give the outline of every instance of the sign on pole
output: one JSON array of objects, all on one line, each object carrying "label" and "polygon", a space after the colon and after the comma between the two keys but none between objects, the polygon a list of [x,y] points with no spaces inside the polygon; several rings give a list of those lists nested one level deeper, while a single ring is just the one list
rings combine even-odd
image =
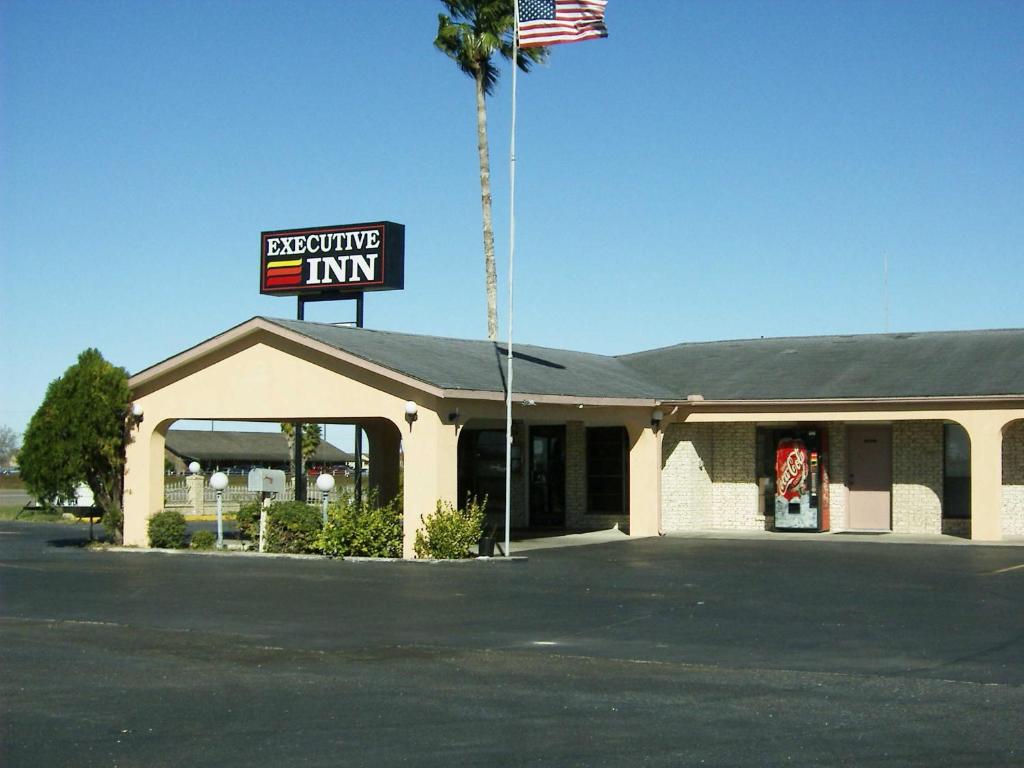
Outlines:
[{"label": "sign on pole", "polygon": [[365,291],[400,290],[404,288],[404,225],[386,221],[380,222],[261,232],[260,292],[267,295],[290,296],[309,296],[346,298],[345,294],[361,293]]}]

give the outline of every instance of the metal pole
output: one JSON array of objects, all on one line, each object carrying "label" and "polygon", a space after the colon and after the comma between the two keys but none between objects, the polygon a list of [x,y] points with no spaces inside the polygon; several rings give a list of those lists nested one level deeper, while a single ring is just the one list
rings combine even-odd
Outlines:
[{"label": "metal pole", "polygon": [[[306,502],[306,488],[304,472],[302,470],[303,447],[302,422],[293,422],[293,452],[295,501]],[[304,321],[304,314],[305,300],[300,295],[297,299],[297,320]]]},{"label": "metal pole", "polygon": [[222,501],[223,491],[218,490],[216,494],[217,510],[217,548],[219,549],[223,548],[223,529],[222,506]]},{"label": "metal pole", "polygon": [[322,515],[323,525],[326,530],[328,519],[328,500],[329,492],[322,492]]},{"label": "metal pole", "polygon": [[519,1],[514,0],[514,42],[512,64],[512,96],[510,154],[510,223],[508,285],[508,324],[506,416],[505,499],[505,529],[504,556],[510,558],[511,482],[512,430],[513,358],[513,274],[515,243],[515,219],[516,107],[519,16]]},{"label": "metal pole", "polygon": [[[357,424],[355,427],[354,444],[355,460],[354,483],[354,501],[357,508],[361,506],[362,496],[362,456],[363,434],[361,427]],[[364,293],[358,293],[355,298],[356,302],[356,328],[363,328],[364,312],[364,307],[363,303]]]}]

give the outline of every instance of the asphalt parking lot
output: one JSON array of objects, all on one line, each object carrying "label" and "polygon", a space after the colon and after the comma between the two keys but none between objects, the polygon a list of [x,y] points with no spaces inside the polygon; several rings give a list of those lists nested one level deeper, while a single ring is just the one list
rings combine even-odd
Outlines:
[{"label": "asphalt parking lot", "polygon": [[942,547],[850,541],[832,544],[668,538],[532,551],[525,562],[416,565],[205,555],[85,551],[78,546],[86,527],[0,522],[0,695],[3,766],[341,765],[764,766],[786,765],[1006,766],[1024,761],[1024,548]]}]

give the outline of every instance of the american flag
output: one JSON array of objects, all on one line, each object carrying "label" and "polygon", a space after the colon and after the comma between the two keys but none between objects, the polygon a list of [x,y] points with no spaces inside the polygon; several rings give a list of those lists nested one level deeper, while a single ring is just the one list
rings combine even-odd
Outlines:
[{"label": "american flag", "polygon": [[603,19],[607,0],[519,0],[519,47],[523,48],[544,46],[607,37],[608,33]]}]

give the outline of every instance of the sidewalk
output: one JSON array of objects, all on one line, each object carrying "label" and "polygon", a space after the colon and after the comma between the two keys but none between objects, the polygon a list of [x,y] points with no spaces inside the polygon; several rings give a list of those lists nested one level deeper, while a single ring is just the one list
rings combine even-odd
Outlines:
[{"label": "sidewalk", "polygon": [[[862,543],[885,544],[907,544],[953,546],[985,546],[1024,547],[1024,537],[1016,536],[997,541],[975,541],[955,536],[939,534],[907,534],[867,532],[820,532],[706,530],[669,533],[664,536],[675,539],[716,540],[743,540],[773,542],[796,542],[826,544]],[[630,540],[629,535],[617,528],[581,533],[557,534],[548,536],[512,539],[511,548],[513,554],[534,550],[549,549],[599,544]],[[498,549],[504,542],[498,541]]]}]

